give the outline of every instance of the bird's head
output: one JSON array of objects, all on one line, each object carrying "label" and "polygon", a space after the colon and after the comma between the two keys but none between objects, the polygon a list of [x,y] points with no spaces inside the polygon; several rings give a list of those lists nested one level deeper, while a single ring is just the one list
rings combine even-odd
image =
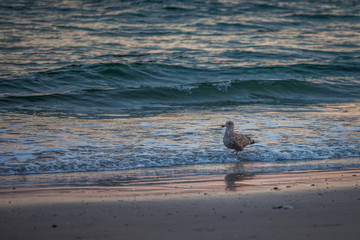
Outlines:
[{"label": "bird's head", "polygon": [[227,129],[231,128],[232,130],[234,127],[234,123],[231,121],[227,121],[224,126],[223,124],[222,127],[226,127]]}]

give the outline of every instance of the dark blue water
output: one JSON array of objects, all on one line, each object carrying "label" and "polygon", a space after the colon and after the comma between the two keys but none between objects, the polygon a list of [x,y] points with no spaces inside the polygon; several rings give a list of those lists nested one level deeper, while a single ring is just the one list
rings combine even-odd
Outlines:
[{"label": "dark blue water", "polygon": [[[46,1],[4,1],[0,2],[0,175],[111,170],[145,168],[186,165],[247,162],[249,170],[273,171],[360,166],[360,1],[144,1]],[[251,135],[259,142],[238,155],[226,150],[222,144],[223,131],[219,126],[228,120],[234,120],[237,131]]]}]

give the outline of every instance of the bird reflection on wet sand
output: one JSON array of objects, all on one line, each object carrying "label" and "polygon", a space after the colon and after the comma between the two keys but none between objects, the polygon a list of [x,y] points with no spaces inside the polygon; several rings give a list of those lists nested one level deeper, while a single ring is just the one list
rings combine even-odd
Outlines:
[{"label": "bird reflection on wet sand", "polygon": [[247,180],[253,179],[255,176],[255,174],[246,172],[245,168],[243,164],[237,163],[239,164],[236,164],[232,167],[233,173],[226,174],[224,179],[226,184],[226,190],[232,191],[236,191],[243,186],[247,185],[244,182]]},{"label": "bird reflection on wet sand", "polygon": [[256,175],[252,173],[237,172],[239,173],[234,173],[228,174],[225,176],[226,188],[226,190],[235,191],[240,190],[238,189],[245,185],[243,182],[244,180],[248,180],[253,178]]}]

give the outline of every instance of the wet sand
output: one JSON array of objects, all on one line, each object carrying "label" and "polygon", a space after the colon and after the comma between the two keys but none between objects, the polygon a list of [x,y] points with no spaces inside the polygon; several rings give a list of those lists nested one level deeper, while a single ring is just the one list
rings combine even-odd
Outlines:
[{"label": "wet sand", "polygon": [[340,171],[318,171],[296,172],[256,175],[243,174],[186,176],[175,179],[171,182],[157,182],[142,185],[106,187],[102,186],[14,188],[0,189],[0,239],[206,239],[360,239],[360,169],[352,169]]}]

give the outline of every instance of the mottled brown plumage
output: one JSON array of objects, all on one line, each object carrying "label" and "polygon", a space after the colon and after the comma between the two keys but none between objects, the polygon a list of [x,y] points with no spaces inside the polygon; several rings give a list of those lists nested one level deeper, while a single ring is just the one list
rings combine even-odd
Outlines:
[{"label": "mottled brown plumage", "polygon": [[224,135],[223,142],[226,147],[230,149],[234,149],[236,151],[243,151],[243,149],[248,145],[253,144],[256,142],[250,138],[250,137],[236,133],[234,131],[234,124],[232,121],[228,121],[223,127],[226,127],[226,130]]}]

